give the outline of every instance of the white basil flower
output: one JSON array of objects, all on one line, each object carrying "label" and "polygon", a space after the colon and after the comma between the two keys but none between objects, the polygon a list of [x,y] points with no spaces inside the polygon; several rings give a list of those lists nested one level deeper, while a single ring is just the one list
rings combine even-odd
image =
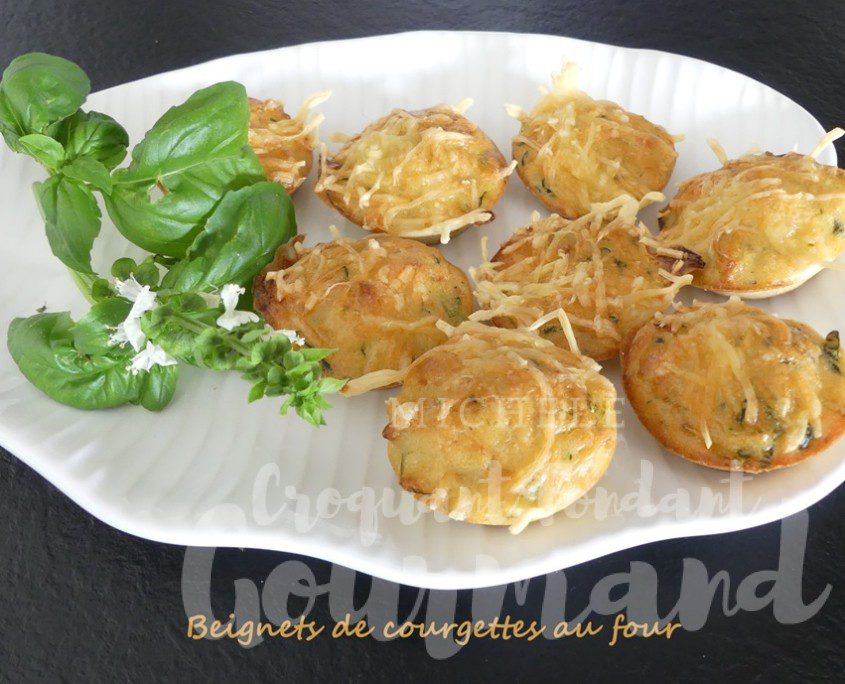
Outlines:
[{"label": "white basil flower", "polygon": [[126,281],[115,280],[115,288],[120,296],[134,303],[125,321],[117,326],[114,333],[109,337],[109,343],[113,345],[129,343],[135,351],[140,351],[146,339],[140,325],[140,319],[142,315],[156,306],[156,292],[152,291],[149,286],[142,285],[131,275]]},{"label": "white basil flower", "polygon": [[275,333],[283,335],[288,338],[292,345],[295,344],[295,345],[304,346],[306,343],[304,338],[298,334],[295,330],[286,329],[274,330]]},{"label": "white basil flower", "polygon": [[306,343],[305,339],[294,330],[288,329],[275,329],[268,324],[265,324],[264,331],[260,338],[264,341],[268,341],[277,335],[283,335],[288,338],[292,345],[295,344],[303,347]]},{"label": "white basil flower", "polygon": [[130,301],[134,302],[140,297],[142,298],[147,297],[150,292],[150,288],[140,284],[131,274],[128,279],[124,280],[115,279],[115,288],[119,296]]},{"label": "white basil flower", "polygon": [[251,322],[257,322],[259,319],[258,315],[252,312],[236,310],[238,299],[240,295],[245,293],[245,289],[235,284],[225,284],[220,291],[220,298],[225,309],[223,314],[216,319],[217,325],[225,330],[230,331],[239,326]]},{"label": "white basil flower", "polygon": [[148,372],[155,366],[169,366],[177,364],[177,359],[167,353],[165,350],[149,341],[147,341],[144,349],[134,356],[130,364],[127,368],[133,375],[137,375],[141,371]]},{"label": "white basil flower", "polygon": [[130,316],[122,323],[117,326],[112,334],[109,338],[109,344],[113,346],[129,343],[135,351],[139,351],[147,339],[141,328],[140,321],[140,316],[134,317]]}]

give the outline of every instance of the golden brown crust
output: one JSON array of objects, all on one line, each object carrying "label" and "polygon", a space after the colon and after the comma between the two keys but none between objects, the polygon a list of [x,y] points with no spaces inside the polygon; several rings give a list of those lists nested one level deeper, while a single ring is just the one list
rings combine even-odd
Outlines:
[{"label": "golden brown crust", "polygon": [[347,140],[338,151],[330,155],[324,150],[320,157],[320,174],[315,191],[320,198],[351,222],[371,232],[384,233],[417,239],[426,242],[445,241],[472,225],[480,225],[493,219],[492,208],[505,190],[509,170],[503,156],[485,133],[452,107],[441,105],[414,112],[397,109],[368,126],[360,133]]},{"label": "golden brown crust", "polygon": [[810,156],[794,153],[778,156],[766,153],[748,155],[725,163],[722,168],[693,177],[682,183],[677,194],[660,215],[661,241],[683,245],[701,254],[707,263],[707,267],[695,275],[694,285],[712,291],[756,297],[773,296],[797,287],[818,271],[822,263],[836,258],[845,248],[845,170],[819,164]]},{"label": "golden brown crust", "polygon": [[[500,248],[492,260],[471,271],[476,283],[476,293],[481,309],[472,315],[474,320],[488,320],[500,327],[528,327],[551,312],[562,309],[568,317],[580,352],[599,361],[618,356],[620,341],[669,306],[681,288],[693,279],[685,273],[700,265],[700,259],[692,253],[666,249],[659,253],[652,248],[654,241],[647,229],[635,219],[640,204],[631,197],[623,196],[611,202],[594,206],[593,212],[571,222],[555,214],[541,220],[538,215],[531,224],[517,230]],[[538,334],[564,348],[569,348],[569,340],[560,321],[553,319],[539,327]]]},{"label": "golden brown crust", "polygon": [[455,325],[465,319],[472,310],[472,294],[465,274],[447,261],[439,251],[412,240],[383,235],[354,240],[341,240],[322,244],[310,249],[302,248],[300,237],[280,248],[273,263],[254,281],[254,306],[274,328],[295,330],[304,337],[309,346],[337,349],[326,360],[327,372],[335,378],[352,378],[387,369],[401,370],[424,352],[444,340],[445,336],[435,325],[441,318]]},{"label": "golden brown crust", "polygon": [[249,143],[262,165],[268,180],[280,183],[289,194],[293,194],[309,174],[313,160],[313,150],[316,138],[316,129],[323,117],[319,116],[309,118],[309,112],[312,106],[325,99],[329,95],[320,93],[306,101],[299,113],[293,118],[286,113],[281,102],[272,99],[264,100],[249,98],[250,117],[249,128]]},{"label": "golden brown crust", "polygon": [[[621,354],[623,387],[634,411],[651,434],[670,451],[690,461],[713,468],[755,473],[791,466],[827,448],[845,432],[845,382],[839,364],[838,336],[826,340],[806,324],[780,319],[734,300],[723,304],[697,304],[650,323],[624,341]],[[708,338],[719,334],[738,352],[738,371],[731,371],[728,351]],[[738,378],[746,376],[752,389],[750,404]],[[712,443],[708,449],[705,433]]]},{"label": "golden brown crust", "polygon": [[553,75],[554,89],[544,94],[530,114],[513,107],[509,110],[520,120],[521,128],[513,140],[512,153],[517,165],[517,173],[531,193],[552,211],[573,220],[589,212],[592,204],[609,201],[624,193],[640,199],[649,192],[662,190],[668,182],[676,162],[675,139],[661,127],[636,114],[628,112],[613,102],[594,100],[577,88],[577,68],[569,63],[561,73]]},{"label": "golden brown crust", "polygon": [[474,523],[511,526],[512,531],[519,531],[532,521],[549,516],[579,498],[599,480],[610,463],[616,442],[615,389],[590,359],[559,348],[529,332],[496,328],[468,321],[450,333],[449,340],[418,358],[407,370],[400,395],[388,402],[389,422],[383,433],[388,442],[388,457],[402,487],[430,507],[456,519]]}]

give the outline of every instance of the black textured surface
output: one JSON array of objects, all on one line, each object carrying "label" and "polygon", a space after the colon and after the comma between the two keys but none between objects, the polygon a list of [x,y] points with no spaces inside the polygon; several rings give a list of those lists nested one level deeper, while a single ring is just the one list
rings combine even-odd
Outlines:
[{"label": "black textured surface", "polygon": [[[715,610],[702,630],[676,633],[671,641],[636,639],[609,649],[606,639],[521,642],[475,641],[446,662],[431,659],[421,641],[318,640],[307,644],[272,639],[253,649],[243,649],[232,642],[187,641],[180,583],[185,549],[132,538],[94,520],[16,459],[2,453],[0,463],[0,680],[166,681],[179,675],[212,680],[295,678],[310,681],[345,679],[385,681],[439,677],[525,679],[696,681],[841,681],[845,653],[841,640],[843,565],[842,541],[845,497],[841,488],[811,509],[803,594],[809,602],[829,583],[834,588],[819,615],[799,625],[781,625],[768,608],[727,617]],[[348,2],[135,2],[124,0],[55,3],[47,0],[0,1],[0,64],[30,49],[51,51],[79,62],[90,75],[96,89],[219,56],[310,41],[424,28],[535,31],[688,54],[739,70],[777,88],[809,109],[827,127],[845,121],[845,98],[841,78],[845,24],[840,0],[712,2],[621,0],[566,2],[427,2],[416,6],[396,1]],[[569,604],[580,611],[596,582],[611,573],[626,571],[635,560],[649,562],[658,572],[660,604],[671,605],[677,597],[683,558],[698,558],[712,574],[724,568],[736,582],[751,573],[778,565],[779,523],[735,534],[660,543],[620,553],[567,571]],[[233,607],[235,581],[244,577],[259,585],[289,555],[255,551],[219,550],[213,567],[212,606],[224,617]],[[503,612],[538,620],[544,579],[531,581],[527,597],[520,605],[510,587]],[[326,599],[318,599],[310,617],[327,624],[331,619]],[[328,579],[329,564],[302,558],[322,583]],[[473,594],[458,592],[458,615],[467,616]],[[365,600],[370,580],[361,577],[357,597]],[[414,592],[402,591],[402,606],[410,607]]]}]

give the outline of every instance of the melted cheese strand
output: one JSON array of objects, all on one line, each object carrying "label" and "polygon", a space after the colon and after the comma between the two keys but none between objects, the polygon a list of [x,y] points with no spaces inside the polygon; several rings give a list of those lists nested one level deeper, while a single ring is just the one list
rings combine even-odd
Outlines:
[{"label": "melted cheese strand", "polygon": [[839,139],[845,134],[845,132],[842,128],[836,127],[824,135],[813,149],[808,156],[813,159],[816,159],[818,155],[822,152],[825,147]]},{"label": "melted cheese strand", "polygon": [[719,161],[723,166],[728,162],[729,158],[723,146],[714,138],[708,138],[706,141],[708,145],[711,149]]},{"label": "melted cheese strand", "polygon": [[401,383],[407,371],[403,370],[382,369],[368,373],[355,379],[349,380],[345,386],[340,390],[341,394],[348,397],[357,396],[372,390],[384,388],[396,384]]},{"label": "melted cheese strand", "polygon": [[529,326],[529,330],[536,330],[544,324],[553,319],[556,318],[560,321],[567,339],[571,351],[577,354],[581,354],[569,319],[562,308],[558,309],[542,317]]}]

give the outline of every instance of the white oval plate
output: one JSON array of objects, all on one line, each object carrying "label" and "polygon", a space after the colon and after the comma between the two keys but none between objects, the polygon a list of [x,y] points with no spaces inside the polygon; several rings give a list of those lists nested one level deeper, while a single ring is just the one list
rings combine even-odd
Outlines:
[{"label": "white oval plate", "polygon": [[[386,458],[384,392],[335,401],[324,428],[314,429],[295,417],[279,418],[275,399],[247,405],[245,383],[236,376],[185,369],[173,405],[158,415],[133,407],[86,413],[54,403],[23,380],[4,347],[0,355],[0,442],[99,519],[135,535],[183,545],[251,547],[295,552],[329,560],[393,581],[435,588],[482,587],[533,576],[655,540],[736,530],[776,520],[813,504],[845,479],[845,443],[789,470],[749,478],[732,489],[726,474],[693,465],[664,452],[623,405],[619,447],[608,473],[587,499],[516,537],[501,529],[437,519],[399,490]],[[754,145],[776,152],[811,149],[824,131],[812,116],[791,100],[748,77],[695,59],[652,51],[628,49],[551,36],[496,33],[424,32],[304,45],[226,58],[126,84],[92,95],[87,106],[111,114],[126,126],[134,144],[164,111],[198,88],[227,78],[241,81],[253,97],[283,99],[293,111],[308,94],[330,87],[321,136],[337,131],[352,133],[396,106],[412,109],[474,97],[469,114],[507,154],[518,124],[504,113],[505,101],[530,106],[565,58],[581,64],[584,89],[597,98],[609,98],[686,137],[669,192],[680,179],[718,166],[705,140],[717,137],[732,156]],[[4,150],[0,154],[0,220],[6,246],[0,255],[4,294],[0,300],[0,327],[43,306],[80,315],[86,308],[60,263],[51,256],[29,186],[43,175],[33,162]],[[806,321],[823,332],[845,325],[845,310],[838,306],[843,275],[827,270],[795,292],[761,304],[783,316]],[[492,249],[540,207],[514,176],[492,225],[465,233],[444,249],[449,259],[465,268],[479,262],[478,235],[489,234]],[[295,196],[298,223],[308,245],[330,238],[327,226],[335,222],[348,236],[361,233],[314,198],[312,178]],[[95,255],[101,267],[125,252],[126,243],[106,221]],[[835,153],[829,146],[819,160],[835,165]],[[618,363],[605,366],[619,389]]]}]

